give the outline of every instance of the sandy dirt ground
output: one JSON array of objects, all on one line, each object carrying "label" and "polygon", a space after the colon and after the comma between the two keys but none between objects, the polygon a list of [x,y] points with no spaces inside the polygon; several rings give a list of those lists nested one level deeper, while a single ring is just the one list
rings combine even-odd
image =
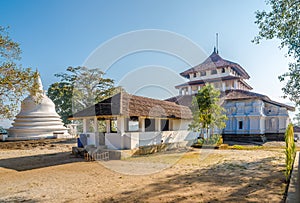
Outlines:
[{"label": "sandy dirt ground", "polygon": [[71,147],[75,145],[74,141],[60,140],[56,141],[5,143],[0,143],[0,202],[137,202],[281,202],[285,189],[284,164],[284,152],[282,148],[267,147],[263,149],[249,150],[231,150],[197,149],[185,151],[174,151],[139,157],[132,157],[124,160],[101,162],[87,162],[81,158],[77,158],[71,154]]}]

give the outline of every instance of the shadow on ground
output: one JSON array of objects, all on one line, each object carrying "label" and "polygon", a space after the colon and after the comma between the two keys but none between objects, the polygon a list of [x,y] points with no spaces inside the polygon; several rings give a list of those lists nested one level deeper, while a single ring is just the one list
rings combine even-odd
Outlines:
[{"label": "shadow on ground", "polygon": [[18,171],[23,171],[41,168],[71,163],[77,162],[81,162],[84,160],[81,158],[76,158],[68,152],[59,152],[61,153],[57,153],[38,155],[30,156],[13,158],[3,159],[0,160],[0,167],[11,169]]},{"label": "shadow on ground", "polygon": [[38,147],[55,147],[55,145],[63,145],[74,144],[74,147],[77,141],[75,138],[74,138],[70,139],[44,139],[36,140],[18,141],[10,141],[0,142],[0,149],[30,149]]},{"label": "shadow on ground", "polygon": [[[165,176],[155,180],[155,183],[150,184],[138,189],[129,189],[111,197],[101,201],[105,203],[118,202],[155,202],[159,201],[166,202],[281,202],[283,197],[285,186],[285,180],[283,172],[284,165],[279,165],[273,162],[274,157],[262,159],[257,162],[226,161],[222,163],[216,164],[206,168],[188,171],[183,174]],[[264,198],[257,199],[257,196]]]}]

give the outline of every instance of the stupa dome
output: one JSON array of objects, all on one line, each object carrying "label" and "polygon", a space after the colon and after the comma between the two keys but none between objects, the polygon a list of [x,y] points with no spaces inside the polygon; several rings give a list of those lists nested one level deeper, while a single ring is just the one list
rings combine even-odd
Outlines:
[{"label": "stupa dome", "polygon": [[55,105],[52,100],[43,93],[41,96],[40,101],[36,101],[36,99],[30,95],[23,100],[21,104],[21,110],[19,114],[18,113],[19,116],[26,115],[39,115],[56,116],[60,116],[56,113],[55,106]]},{"label": "stupa dome", "polygon": [[14,121],[13,126],[8,131],[9,135],[7,140],[26,140],[30,139],[53,138],[53,133],[60,133],[68,136],[67,128],[64,126],[60,117],[56,112],[55,105],[51,99],[44,93],[41,80],[39,75],[37,71],[37,77],[33,86],[35,87],[37,91],[32,91],[30,95],[23,100],[21,104],[21,109],[19,113],[16,117]]}]

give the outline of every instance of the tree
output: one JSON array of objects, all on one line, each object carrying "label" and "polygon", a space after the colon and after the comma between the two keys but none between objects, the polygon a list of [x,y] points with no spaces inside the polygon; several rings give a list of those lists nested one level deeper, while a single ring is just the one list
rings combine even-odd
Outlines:
[{"label": "tree", "polygon": [[271,8],[270,12],[262,11],[256,11],[256,19],[255,23],[259,26],[259,31],[258,35],[254,38],[253,42],[259,43],[263,39],[271,39],[276,38],[281,40],[280,48],[287,47],[288,51],[288,56],[292,57],[296,60],[289,64],[289,71],[283,75],[279,76],[279,81],[287,83],[283,89],[284,97],[289,97],[290,100],[295,102],[298,106],[300,103],[300,37],[300,0],[267,0],[267,4],[269,4]]},{"label": "tree", "polygon": [[118,90],[118,88],[114,87],[114,80],[107,78],[103,78],[104,73],[98,68],[94,69],[90,69],[86,67],[82,67],[68,67],[66,73],[55,74],[56,77],[61,78],[60,82],[53,83],[48,90],[48,96],[52,99],[56,106],[56,110],[61,117],[64,123],[66,124],[70,123],[68,116],[72,115],[72,113],[79,111],[100,101],[115,94]]},{"label": "tree", "polygon": [[68,115],[69,117],[72,113],[72,103],[73,87],[72,85],[66,82],[55,82],[48,88],[48,92],[47,93],[49,97],[50,98],[51,98],[54,103],[56,108],[56,112],[60,115],[62,119],[65,124],[69,124],[70,122],[68,119]]},{"label": "tree", "polygon": [[18,43],[15,42],[10,38],[6,28],[0,26],[0,118],[10,118],[14,116],[17,112],[20,102],[24,95],[30,90],[36,75],[32,72],[30,68],[23,69],[20,64],[17,63],[20,59],[21,50]]},{"label": "tree", "polygon": [[193,122],[189,125],[189,129],[199,132],[200,130],[202,138],[203,136],[203,128],[205,131],[207,136],[209,136],[209,129],[213,130],[216,127],[220,129],[224,128],[226,124],[225,125],[225,120],[227,120],[227,118],[225,114],[225,110],[220,104],[220,91],[215,89],[212,85],[208,84],[207,85],[200,89],[195,97],[193,97],[192,104]]},{"label": "tree", "polygon": [[[296,126],[300,126],[300,113],[298,113],[298,115],[297,113],[293,119],[293,124]],[[298,108],[298,112],[300,112],[300,108]]]}]

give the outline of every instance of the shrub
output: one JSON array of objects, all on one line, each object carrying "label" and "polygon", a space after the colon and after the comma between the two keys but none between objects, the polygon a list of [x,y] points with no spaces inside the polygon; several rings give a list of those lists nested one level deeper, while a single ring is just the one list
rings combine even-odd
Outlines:
[{"label": "shrub", "polygon": [[285,140],[286,146],[285,150],[286,160],[286,169],[285,174],[287,182],[289,178],[292,170],[295,156],[296,151],[295,146],[294,138],[293,125],[291,124],[289,124],[286,131],[285,136]]},{"label": "shrub", "polygon": [[196,142],[194,144],[202,146],[203,145],[217,145],[217,146],[222,144],[223,142],[222,136],[217,134],[215,134],[210,137],[206,139],[205,139],[201,137],[197,138]]}]

